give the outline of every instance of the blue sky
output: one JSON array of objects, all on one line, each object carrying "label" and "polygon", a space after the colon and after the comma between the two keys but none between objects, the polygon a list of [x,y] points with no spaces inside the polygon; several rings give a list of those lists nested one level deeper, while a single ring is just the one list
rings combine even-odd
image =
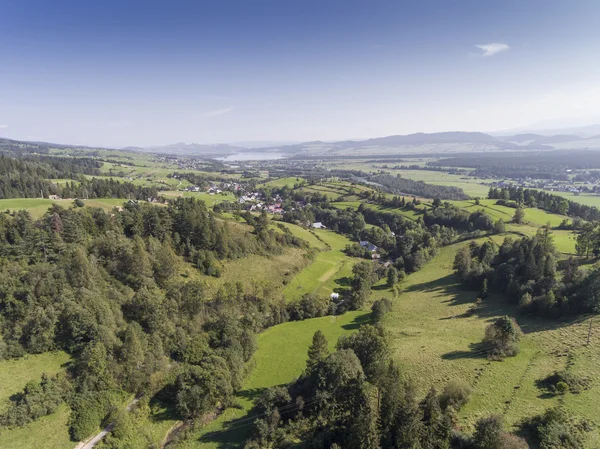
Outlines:
[{"label": "blue sky", "polygon": [[229,142],[253,140],[326,140],[370,137],[423,131],[472,130],[486,131],[515,128],[541,122],[570,125],[600,122],[600,26],[600,2],[593,1],[394,1],[230,0],[208,1],[124,1],[0,0],[0,136],[71,143],[113,146],[161,144],[175,142]]}]

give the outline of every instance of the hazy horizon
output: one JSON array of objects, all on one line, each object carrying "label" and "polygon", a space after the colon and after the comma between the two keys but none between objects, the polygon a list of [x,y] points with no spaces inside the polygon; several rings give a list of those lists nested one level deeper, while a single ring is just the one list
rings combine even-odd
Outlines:
[{"label": "hazy horizon", "polygon": [[209,144],[247,141],[327,141],[368,138],[419,132],[463,131],[498,132],[530,128],[539,122],[554,123],[556,128],[600,124],[600,64],[594,56],[600,37],[596,22],[600,4],[588,0],[569,4],[558,1],[504,2],[495,5],[474,1],[451,3],[440,0],[417,3],[349,1],[307,2],[133,2],[45,2],[33,0],[0,4],[0,56],[6,68],[0,73],[0,135],[8,138],[111,147],[163,145],[178,142]]}]

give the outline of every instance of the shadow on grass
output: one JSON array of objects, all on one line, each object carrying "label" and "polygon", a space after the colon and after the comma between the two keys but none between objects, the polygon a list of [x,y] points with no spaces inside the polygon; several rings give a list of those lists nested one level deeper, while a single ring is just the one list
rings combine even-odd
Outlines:
[{"label": "shadow on grass", "polygon": [[490,351],[488,347],[487,347],[481,343],[471,343],[469,346],[470,350],[462,351],[458,350],[456,351],[452,351],[442,355],[442,360],[472,359],[486,359]]},{"label": "shadow on grass", "polygon": [[350,323],[343,325],[342,326],[343,329],[348,330],[354,330],[358,329],[361,325],[370,323],[371,318],[371,314],[369,313],[365,313],[363,314],[358,316],[354,318],[354,320]]},{"label": "shadow on grass", "polygon": [[[252,436],[255,420],[262,416],[254,407],[243,416],[222,423],[222,429],[206,433],[197,438],[199,442],[216,444],[216,447],[220,449],[231,448],[239,448],[243,447],[244,442]],[[266,388],[256,388],[239,391],[236,395],[237,398],[254,401],[263,394]]]},{"label": "shadow on grass", "polygon": [[346,276],[347,277],[342,277],[334,280],[335,284],[339,285],[341,287],[350,287],[351,285],[351,278]]},{"label": "shadow on grass", "polygon": [[[502,294],[496,293],[484,299],[480,305],[458,315],[447,317],[441,317],[440,320],[461,319],[472,317],[477,317],[489,321],[501,316],[506,315],[516,318],[519,325],[525,334],[557,329],[563,327],[571,325],[582,320],[582,318],[573,318],[558,320],[532,316],[522,314],[514,302]],[[470,304],[474,305],[480,292],[462,288],[455,275],[451,274],[430,281],[412,285],[405,289],[405,292],[422,292],[431,293],[431,297],[445,297],[442,301],[450,306],[458,306]]]}]

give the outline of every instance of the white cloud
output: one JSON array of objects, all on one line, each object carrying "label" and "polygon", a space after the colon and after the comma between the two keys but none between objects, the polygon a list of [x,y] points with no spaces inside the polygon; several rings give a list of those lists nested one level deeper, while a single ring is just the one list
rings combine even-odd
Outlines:
[{"label": "white cloud", "polygon": [[487,57],[492,56],[496,54],[510,49],[509,45],[502,43],[491,43],[487,44],[476,45],[474,46],[482,51],[481,56]]},{"label": "white cloud", "polygon": [[6,124],[0,124],[0,129],[4,129],[8,128],[8,125]]},{"label": "white cloud", "polygon": [[234,109],[232,105],[228,107],[222,108],[210,111],[207,112],[203,114],[203,117],[213,117],[222,115],[226,114],[230,112]]}]

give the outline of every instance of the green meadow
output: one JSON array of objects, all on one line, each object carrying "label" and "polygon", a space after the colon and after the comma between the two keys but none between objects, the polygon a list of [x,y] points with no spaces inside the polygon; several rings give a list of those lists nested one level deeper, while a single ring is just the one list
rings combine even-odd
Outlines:
[{"label": "green meadow", "polygon": [[[52,204],[57,204],[63,207],[68,208],[73,205],[73,200],[62,199],[56,200],[37,198],[20,198],[18,199],[0,199],[0,211],[8,211],[13,212],[19,210],[28,210],[32,217],[38,218],[44,215]],[[98,207],[108,211],[112,210],[115,207],[123,204],[128,199],[112,198],[103,198],[101,199],[94,199],[84,200],[87,207]]]},{"label": "green meadow", "polygon": [[313,234],[328,247],[317,254],[314,260],[294,277],[284,290],[285,298],[289,301],[300,298],[304,293],[312,293],[322,296],[328,296],[335,291],[346,286],[349,279],[352,275],[352,266],[359,260],[345,255],[342,250],[352,241],[341,235],[327,230],[315,230]]},{"label": "green meadow", "polygon": [[325,317],[285,323],[270,328],[258,335],[258,349],[254,356],[254,368],[245,382],[243,390],[236,395],[240,408],[229,408],[216,419],[205,425],[190,432],[183,440],[173,446],[178,449],[219,449],[239,447],[252,431],[252,423],[256,416],[252,411],[253,403],[265,388],[290,382],[299,376],[304,369],[309,345],[315,332],[320,329],[328,339],[332,351],[338,338],[342,335],[354,331],[363,323],[368,321],[369,313],[358,311],[335,317]]},{"label": "green meadow", "polygon": [[[67,425],[70,411],[64,403],[57,411],[23,427],[11,429],[3,429],[0,433],[0,448],[7,449],[36,449],[40,447],[40,442],[44,442],[42,447],[50,449],[65,449],[74,447],[74,443],[70,441]],[[30,381],[39,382],[43,373],[53,375],[65,370],[70,358],[66,353],[59,351],[35,355],[27,355],[20,359],[0,361],[0,409],[6,409],[9,397],[22,391],[26,384]]]},{"label": "green meadow", "polygon": [[[452,264],[457,249],[468,241],[440,249],[438,255],[421,270],[409,276],[402,286],[404,291],[394,302],[393,311],[384,318],[384,325],[389,334],[394,354],[407,376],[417,380],[423,395],[431,385],[440,390],[451,380],[458,380],[470,385],[473,391],[470,401],[460,412],[461,425],[470,430],[478,418],[494,413],[502,414],[507,426],[514,430],[523,418],[539,413],[559,402],[557,397],[545,395],[536,387],[536,381],[557,370],[567,368],[567,354],[572,354],[573,365],[568,368],[596,379],[592,388],[579,394],[567,394],[563,400],[571,410],[595,422],[600,422],[600,410],[596,406],[600,397],[600,380],[594,370],[600,360],[600,334],[596,333],[591,345],[585,347],[588,321],[561,322],[521,316],[514,305],[501,296],[495,295],[485,299],[482,306],[472,315],[467,313],[477,297],[477,292],[463,290],[453,275]],[[518,356],[492,363],[477,347],[483,336],[485,328],[493,319],[507,314],[516,318],[524,332]],[[589,448],[595,447],[599,434],[595,430]],[[500,241],[500,236],[493,240]]]}]

